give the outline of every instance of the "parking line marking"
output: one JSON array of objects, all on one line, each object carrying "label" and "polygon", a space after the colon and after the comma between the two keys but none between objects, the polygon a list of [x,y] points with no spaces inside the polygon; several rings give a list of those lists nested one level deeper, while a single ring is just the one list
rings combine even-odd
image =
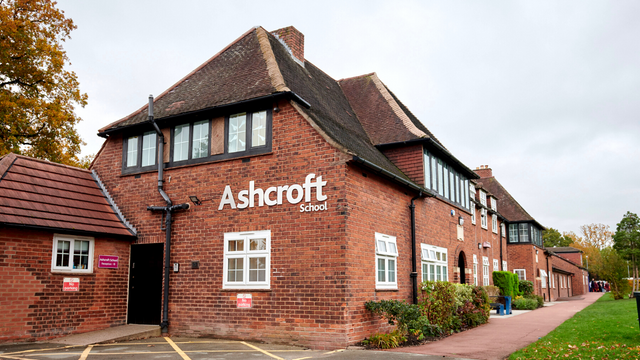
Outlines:
[{"label": "parking line marking", "polygon": [[3,354],[0,354],[0,358],[12,359],[21,360],[34,360],[36,359],[32,359],[21,357],[11,356],[7,356]]},{"label": "parking line marking", "polygon": [[40,349],[33,349],[20,351],[7,353],[5,354],[0,354],[0,355],[4,356],[11,355],[27,353],[31,352],[44,351],[52,350],[65,349],[74,347],[78,347],[78,345],[72,345],[68,346],[54,348]]},{"label": "parking line marking", "polygon": [[257,347],[247,343],[243,341],[241,343],[258,351],[273,358],[280,360],[284,360],[283,358],[279,357],[268,352]]},{"label": "parking line marking", "polygon": [[185,360],[191,360],[173,341],[168,337],[164,337],[165,339],[180,356]]},{"label": "parking line marking", "polygon": [[310,359],[313,357],[305,357],[301,358],[293,359],[294,360],[299,360]]},{"label": "parking line marking", "polygon": [[86,360],[93,347],[93,345],[89,345],[82,353],[79,359],[80,360]]}]

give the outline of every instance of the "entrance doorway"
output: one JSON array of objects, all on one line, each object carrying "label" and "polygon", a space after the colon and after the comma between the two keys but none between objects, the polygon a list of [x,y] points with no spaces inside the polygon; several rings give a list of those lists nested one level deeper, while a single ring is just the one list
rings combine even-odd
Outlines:
[{"label": "entrance doorway", "polygon": [[458,258],[458,266],[460,271],[459,274],[460,280],[460,284],[465,284],[467,283],[466,278],[466,267],[465,256],[463,252],[461,251]]},{"label": "entrance doorway", "polygon": [[128,315],[128,323],[133,324],[144,324],[159,325],[161,321],[163,269],[163,258],[164,244],[160,243],[156,244],[140,244],[131,246],[131,254],[129,288]]}]

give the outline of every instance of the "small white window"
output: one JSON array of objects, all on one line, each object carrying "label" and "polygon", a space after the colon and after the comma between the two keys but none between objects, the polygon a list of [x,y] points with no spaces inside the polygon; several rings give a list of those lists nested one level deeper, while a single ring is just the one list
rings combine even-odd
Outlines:
[{"label": "small white window", "polygon": [[51,271],[60,271],[76,273],[93,273],[94,239],[89,237],[85,237],[61,235],[55,234],[53,240],[52,266]]},{"label": "small white window", "polygon": [[497,259],[493,259],[493,271],[499,271],[499,260]]},{"label": "small white window", "polygon": [[487,210],[483,208],[482,210],[481,208],[481,226],[483,229],[487,229]]},{"label": "small white window", "polygon": [[522,281],[526,280],[526,270],[524,269],[514,269],[513,272],[518,275],[519,280]]},{"label": "small white window", "polygon": [[189,150],[189,134],[190,124],[183,124],[185,125],[176,126],[174,130],[174,140],[173,147],[174,151],[173,158],[174,161],[180,161],[187,160],[189,157],[188,148]]},{"label": "small white window", "polygon": [[489,277],[489,261],[488,257],[484,257],[483,255],[483,286],[487,286],[490,284]]},{"label": "small white window", "polygon": [[497,234],[498,232],[497,220],[497,216],[498,215],[494,214],[492,216],[492,232]]},{"label": "small white window", "polygon": [[490,205],[491,205],[490,207],[493,211],[497,211],[497,202],[495,198],[493,197],[491,197],[490,200]]},{"label": "small white window", "polygon": [[506,237],[505,224],[503,223],[500,224],[501,231],[501,235],[503,238]]},{"label": "small white window", "polygon": [[474,285],[477,286],[478,286],[478,262],[477,255],[475,254],[473,254],[473,277]]},{"label": "small white window", "polygon": [[138,138],[139,137],[135,136],[133,137],[129,137],[127,140],[127,155],[126,166],[129,167],[133,167],[137,166],[138,150]]},{"label": "small white window", "polygon": [[224,233],[224,244],[223,289],[270,289],[270,252],[271,234],[269,229],[264,231]]},{"label": "small white window", "polygon": [[207,120],[194,123],[193,128],[192,155],[191,153],[192,157],[194,159],[202,158],[208,156],[209,152],[209,121]]},{"label": "small white window", "polygon": [[507,265],[507,261],[502,261],[502,265],[503,267],[502,271],[508,271]]},{"label": "small white window", "polygon": [[397,289],[397,259],[398,255],[396,237],[379,233],[375,233],[376,270],[376,289]]},{"label": "small white window", "polygon": [[479,192],[480,200],[481,204],[486,207],[487,205],[487,203],[486,192],[485,192],[481,190]]},{"label": "small white window", "polygon": [[539,269],[541,280],[541,287],[543,288],[547,288],[547,273],[543,269]]},{"label": "small white window", "polygon": [[144,133],[142,141],[142,159],[141,166],[143,167],[148,166],[155,165],[156,153],[156,132],[148,132]]},{"label": "small white window", "polygon": [[261,111],[252,114],[252,142],[251,147],[258,147],[266,145],[267,114],[266,111]]},{"label": "small white window", "polygon": [[553,289],[554,288],[556,288],[555,283],[555,275],[551,272],[550,271],[550,276]]},{"label": "small white window", "polygon": [[228,152],[231,153],[245,151],[246,147],[246,121],[247,115],[245,112],[240,114],[235,114],[230,116],[229,121],[228,149]]},{"label": "small white window", "polygon": [[475,203],[472,202],[471,205],[471,209],[470,207],[471,213],[471,221],[473,225],[476,225],[476,212]]},{"label": "small white window", "polygon": [[[422,281],[448,281],[448,250],[445,248],[425,244],[421,244],[422,262]],[[460,270],[464,272],[464,269]]]}]

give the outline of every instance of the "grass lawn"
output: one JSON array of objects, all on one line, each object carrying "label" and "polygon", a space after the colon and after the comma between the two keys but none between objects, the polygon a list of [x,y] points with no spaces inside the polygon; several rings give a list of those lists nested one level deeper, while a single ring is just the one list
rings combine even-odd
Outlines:
[{"label": "grass lawn", "polygon": [[512,354],[508,359],[551,359],[558,358],[581,359],[640,359],[640,333],[635,299],[621,300],[614,301],[610,293],[606,293],[597,301],[566,321],[543,338]]}]

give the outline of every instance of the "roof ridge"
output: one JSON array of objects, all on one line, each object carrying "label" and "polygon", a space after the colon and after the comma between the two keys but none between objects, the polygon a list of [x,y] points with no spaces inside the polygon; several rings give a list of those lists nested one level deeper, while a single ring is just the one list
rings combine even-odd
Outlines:
[{"label": "roof ridge", "polygon": [[343,78],[339,80],[336,81],[338,82],[350,80],[356,79],[369,76],[375,75],[375,72],[371,72],[371,73],[360,75],[355,76],[346,78]]},{"label": "roof ridge", "polygon": [[388,90],[386,86],[380,80],[375,72],[371,76],[373,82],[378,90],[396,115],[403,123],[409,132],[419,137],[428,137],[428,135],[421,130],[417,128],[408,116],[400,107]]},{"label": "roof ridge", "polygon": [[274,53],[268,38],[268,32],[262,27],[257,27],[256,30],[258,40],[263,57],[265,61],[270,80],[272,85],[276,91],[292,91],[287,86],[285,82]]},{"label": "roof ridge", "polygon": [[12,166],[16,160],[16,156],[17,155],[12,152],[8,152],[10,153],[3,155],[0,159],[0,182],[4,178],[8,171]]},{"label": "roof ridge", "polygon": [[98,174],[95,170],[91,170],[92,176],[107,200],[116,214],[124,224],[133,234],[137,236],[137,231],[135,227],[130,223],[128,221],[123,214],[109,193],[105,186],[102,182]]},{"label": "roof ridge", "polygon": [[[200,70],[205,66],[210,63],[219,56],[232,46],[242,39],[247,36],[252,32],[257,30],[258,27],[253,27],[225,47],[223,49],[207,60],[199,66],[163,92],[161,94],[154,98],[154,102],[162,97],[168,93],[186,80],[191,76]],[[148,103],[137,110],[130,114],[99,129],[98,132],[101,133],[114,126],[129,119],[134,116],[140,113],[148,107]]]}]

